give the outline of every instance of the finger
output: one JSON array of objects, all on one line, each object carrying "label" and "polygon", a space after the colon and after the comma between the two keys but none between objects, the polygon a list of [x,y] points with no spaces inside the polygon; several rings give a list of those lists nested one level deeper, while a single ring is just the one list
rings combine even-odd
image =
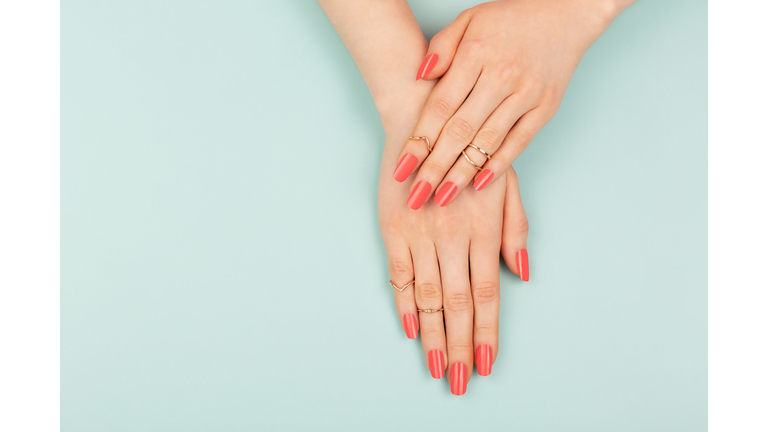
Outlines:
[{"label": "finger", "polygon": [[412,135],[406,142],[398,157],[398,163],[393,175],[396,181],[402,182],[409,177],[428,156],[432,148],[435,148],[436,141],[446,123],[466,99],[475,84],[480,73],[481,66],[476,63],[471,63],[465,67],[454,66],[444,78],[440,80],[431,93],[417,122]]},{"label": "finger", "polygon": [[[535,99],[531,94],[519,92],[511,95],[504,100],[485,122],[473,138],[471,144],[478,147],[482,152],[468,145],[455,161],[436,190],[435,201],[439,206],[445,206],[454,201],[458,196],[472,181],[485,164],[494,157],[497,150],[501,147],[503,138],[509,133],[513,126],[524,113],[529,110]],[[490,159],[485,155],[491,155]]]},{"label": "finger", "polygon": [[469,278],[468,255],[469,244],[461,243],[452,243],[443,245],[438,244],[438,257],[440,265],[443,294],[448,361],[450,373],[451,392],[455,395],[463,395],[466,391],[467,383],[471,374],[473,362],[473,305]]},{"label": "finger", "polygon": [[[408,339],[413,339],[417,337],[419,326],[417,318],[417,312],[414,297],[414,284],[411,283],[414,279],[414,274],[412,260],[410,251],[405,243],[390,244],[386,245],[391,282],[394,286],[395,303],[401,323]],[[405,289],[401,289],[410,283]]]},{"label": "finger", "polygon": [[[457,111],[448,121],[440,133],[433,150],[422,164],[414,181],[416,185],[425,184],[435,186],[439,184],[450,169],[456,163],[457,158],[470,142],[484,122],[504,100],[507,94],[502,92],[496,85],[495,80],[486,75],[482,75],[468,97]],[[451,75],[450,71],[444,79],[448,79]],[[450,198],[450,194],[446,197]]]},{"label": "finger", "polygon": [[[474,340],[475,358],[478,374],[482,376],[490,375],[498,348],[498,333],[500,298],[499,285],[499,254],[501,243],[501,229],[482,232],[473,236],[470,246],[470,270],[472,293],[474,308]],[[502,215],[498,214],[499,221],[486,225],[501,227]]]},{"label": "finger", "polygon": [[428,367],[433,378],[439,379],[444,376],[446,361],[446,343],[443,316],[443,312],[428,312],[432,310],[438,310],[442,308],[442,293],[440,273],[434,244],[430,243],[416,248],[413,252],[413,260],[416,272],[415,297],[417,308],[423,311],[418,313],[422,343]]},{"label": "finger", "polygon": [[491,184],[502,173],[506,171],[513,162],[527,147],[533,138],[548,121],[552,116],[548,114],[546,110],[541,107],[536,107],[522,115],[506,136],[498,150],[494,153],[491,159],[485,164],[484,169],[474,178],[473,187],[479,191]]},{"label": "finger", "polygon": [[506,178],[507,183],[502,231],[501,250],[504,259],[510,270],[524,281],[529,281],[527,242],[529,227],[528,220],[522,202],[517,175],[513,168],[509,166]]},{"label": "finger", "polygon": [[461,12],[455,20],[434,36],[430,42],[427,55],[418,70],[416,80],[422,79],[431,80],[443,76],[450,66],[458,47],[465,32],[474,13],[474,7]]}]

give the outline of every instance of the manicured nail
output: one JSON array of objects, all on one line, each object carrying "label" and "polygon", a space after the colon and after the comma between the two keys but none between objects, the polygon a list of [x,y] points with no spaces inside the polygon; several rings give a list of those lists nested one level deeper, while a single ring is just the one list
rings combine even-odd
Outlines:
[{"label": "manicured nail", "polygon": [[439,350],[431,350],[428,355],[429,364],[429,368],[431,372],[432,377],[436,379],[441,379],[444,375],[444,358],[442,352]]},{"label": "manicured nail", "polygon": [[438,58],[437,54],[432,53],[425,58],[418,71],[416,80],[420,80],[434,68],[437,62]]},{"label": "manicured nail", "polygon": [[517,262],[520,276],[523,281],[529,281],[529,273],[528,254],[526,249],[523,249],[517,252]]},{"label": "manicured nail", "polygon": [[418,322],[413,314],[404,314],[404,325],[407,337],[410,339],[416,338],[418,334]]},{"label": "manicured nail", "polygon": [[429,195],[431,191],[431,186],[428,182],[424,181],[420,181],[413,190],[407,202],[408,206],[414,210],[418,210],[423,204]]},{"label": "manicured nail", "polygon": [[467,370],[466,365],[458,362],[454,363],[451,369],[451,375],[450,379],[451,391],[454,395],[462,395],[466,392],[467,382]]},{"label": "manicured nail", "polygon": [[435,196],[434,201],[441,207],[447,204],[450,200],[456,191],[457,187],[454,183],[450,182],[446,182],[438,191]]},{"label": "manicured nail", "polygon": [[478,191],[479,191],[489,184],[493,177],[493,172],[488,169],[484,169],[481,173],[475,180],[472,186]]},{"label": "manicured nail", "polygon": [[492,353],[490,345],[479,345],[476,350],[476,361],[478,374],[482,376],[486,376],[490,375],[492,367]]},{"label": "manicured nail", "polygon": [[399,182],[403,182],[413,171],[418,161],[414,155],[410,154],[405,154],[404,156],[398,164],[394,172],[394,176],[395,180]]}]

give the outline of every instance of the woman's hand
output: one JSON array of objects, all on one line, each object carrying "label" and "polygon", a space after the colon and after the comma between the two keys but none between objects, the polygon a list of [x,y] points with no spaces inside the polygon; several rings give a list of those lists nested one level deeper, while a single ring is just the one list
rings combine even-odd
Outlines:
[{"label": "woman's hand", "polygon": [[[498,177],[506,180],[492,184],[482,193],[470,191],[457,198],[461,205],[442,208],[431,202],[425,204],[420,212],[414,212],[405,205],[408,190],[390,180],[387,174],[394,167],[392,162],[401,141],[396,139],[386,144],[379,187],[379,219],[387,254],[396,306],[403,328],[408,338],[416,338],[419,330],[427,366],[434,378],[441,379],[448,368],[451,392],[456,395],[464,395],[475,361],[479,376],[489,375],[498,352],[498,332],[500,297],[499,280],[499,253],[500,249],[510,269],[527,281],[527,256],[526,247],[528,223],[521,201],[516,174],[510,167]],[[444,308],[444,312],[419,312],[425,310],[439,310]],[[415,279],[414,284],[399,290]]]},{"label": "woman's hand", "polygon": [[[398,166],[393,172],[396,181],[402,181],[421,165],[411,189],[409,206],[417,210],[435,190],[435,200],[441,207],[451,203],[474,178],[473,188],[480,191],[502,176],[507,168],[523,151],[538,132],[556,113],[573,73],[587,49],[632,0],[501,0],[482,4],[462,12],[456,20],[433,37],[426,56],[417,73],[417,79],[431,80],[443,76],[432,93],[410,137],[427,137],[434,151],[429,152],[424,140],[406,138],[406,144],[397,158]],[[473,147],[483,150],[490,158]]]},{"label": "woman's hand", "polygon": [[[447,367],[451,367],[451,389],[456,394],[464,394],[476,355],[480,375],[488,375],[497,354],[499,301],[499,254],[500,248],[510,269],[524,280],[528,279],[526,243],[528,226],[521,202],[516,176],[511,169],[499,174],[508,181],[497,183],[482,194],[473,192],[461,196],[464,205],[444,208],[428,203],[422,212],[413,212],[406,206],[407,188],[390,180],[389,175],[395,168],[396,157],[434,87],[434,81],[414,81],[408,70],[416,67],[426,53],[426,42],[406,2],[320,0],[321,5],[353,56],[370,90],[380,115],[386,135],[386,140],[379,187],[379,216],[393,283],[403,290],[393,289],[399,316],[408,337],[415,338],[421,328],[427,366],[435,378],[442,378]],[[445,312],[418,312],[418,309],[440,309],[445,307]]]}]

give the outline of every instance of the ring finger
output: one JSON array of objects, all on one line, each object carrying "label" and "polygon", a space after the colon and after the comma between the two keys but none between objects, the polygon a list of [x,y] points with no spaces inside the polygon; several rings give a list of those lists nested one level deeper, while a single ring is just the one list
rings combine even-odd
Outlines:
[{"label": "ring finger", "polygon": [[486,162],[492,160],[495,153],[501,147],[504,138],[520,118],[529,109],[534,100],[533,96],[523,92],[519,92],[511,95],[492,113],[472,139],[472,144],[478,147],[488,154],[490,158],[471,146],[467,146],[464,154],[460,154],[437,189],[434,200],[440,206],[444,206],[452,202],[475,177],[474,188],[480,191],[493,180],[494,172],[487,169],[483,169]]},{"label": "ring finger", "polygon": [[442,293],[439,267],[434,245],[430,243],[413,249],[413,258],[416,274],[415,298],[417,307],[419,311],[419,321],[422,339],[422,344],[428,367],[433,378],[438,379],[444,377],[446,361],[446,343],[442,307]]}]

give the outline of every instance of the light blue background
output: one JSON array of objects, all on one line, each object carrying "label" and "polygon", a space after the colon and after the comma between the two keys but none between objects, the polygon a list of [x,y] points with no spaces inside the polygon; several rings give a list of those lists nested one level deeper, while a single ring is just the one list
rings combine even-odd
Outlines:
[{"label": "light blue background", "polygon": [[[418,341],[406,340],[395,312],[377,220],[375,194],[383,134],[371,98],[351,58],[319,7],[312,1],[146,1],[114,2],[70,0],[62,2],[61,83],[62,176],[61,419],[63,431],[182,431],[331,430],[706,431],[707,359],[706,236],[707,2],[641,0],[619,17],[583,58],[558,113],[516,164],[530,224],[531,283],[523,284],[505,268],[502,275],[501,347],[491,377],[474,376],[464,397],[451,396],[447,380],[431,379]],[[431,37],[473,1],[411,1],[427,37]]]}]

